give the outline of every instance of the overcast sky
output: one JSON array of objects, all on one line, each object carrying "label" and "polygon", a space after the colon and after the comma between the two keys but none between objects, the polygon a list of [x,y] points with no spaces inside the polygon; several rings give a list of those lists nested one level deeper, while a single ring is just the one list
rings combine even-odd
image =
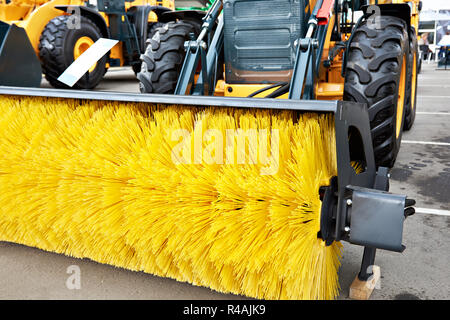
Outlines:
[{"label": "overcast sky", "polygon": [[423,9],[421,10],[427,10],[431,9],[435,10],[440,9],[450,9],[450,0],[422,0],[423,4]]}]

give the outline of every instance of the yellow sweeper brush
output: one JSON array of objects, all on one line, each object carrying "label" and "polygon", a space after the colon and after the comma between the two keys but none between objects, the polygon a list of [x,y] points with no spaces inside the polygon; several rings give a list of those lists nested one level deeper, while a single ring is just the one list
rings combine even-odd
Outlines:
[{"label": "yellow sweeper brush", "polygon": [[188,282],[220,291],[267,299],[333,299],[339,294],[338,272],[342,241],[401,252],[401,234],[404,217],[405,197],[367,188],[380,188],[388,172],[375,171],[371,146],[367,113],[362,106],[344,102],[309,102],[270,100],[258,102],[259,109],[250,108],[256,100],[197,97],[183,97],[183,105],[175,105],[179,96],[108,94],[37,89],[0,88],[0,173],[0,240],[8,241]]}]

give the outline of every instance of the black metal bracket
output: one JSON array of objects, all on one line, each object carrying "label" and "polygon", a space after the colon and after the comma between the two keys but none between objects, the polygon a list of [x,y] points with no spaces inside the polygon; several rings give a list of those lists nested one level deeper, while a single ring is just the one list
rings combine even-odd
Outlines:
[{"label": "black metal bracket", "polygon": [[[364,105],[345,102],[339,106],[335,114],[338,175],[332,178],[328,187],[321,188],[323,193],[321,216],[321,227],[318,237],[323,239],[327,245],[342,240],[365,247],[358,278],[362,281],[368,280],[373,273],[372,268],[375,262],[376,248],[400,252],[404,250],[402,243],[403,223],[406,216],[405,207],[413,204],[413,200],[409,205],[406,196],[389,194],[389,175],[388,168],[381,167],[377,170],[374,162],[368,116]],[[363,172],[358,174],[352,167],[351,163],[358,160],[363,166]],[[355,140],[349,137],[350,133],[359,137]],[[355,152],[354,148],[363,149]]]},{"label": "black metal bracket", "polygon": [[406,199],[406,196],[393,194],[383,191],[353,186],[346,186],[351,193],[351,199],[348,203],[347,214],[350,229],[348,242],[355,244],[372,247],[398,252],[402,252],[405,248],[402,244],[402,239],[403,223],[405,219],[404,211]]},{"label": "black metal bracket", "polygon": [[367,281],[373,274],[373,270],[372,268],[375,264],[376,248],[370,247],[365,247],[364,249],[363,256],[361,264],[360,271],[358,274],[358,279],[362,281]]},{"label": "black metal bracket", "polygon": [[[362,281],[366,281],[373,275],[373,271],[372,267],[375,265],[376,248],[367,246],[364,248],[363,257],[361,263],[360,271],[358,274],[358,279]],[[389,191],[389,177],[388,168],[380,167],[378,171],[376,176],[374,188],[378,190]]]},{"label": "black metal bracket", "polygon": [[[406,196],[388,193],[389,185],[388,168],[376,168],[373,154],[368,115],[364,105],[345,102],[341,102],[338,107],[335,116],[337,166],[338,170],[337,178],[332,178],[329,186],[325,188],[322,202],[321,221],[321,229],[318,236],[326,241],[327,246],[333,242],[342,240],[367,247],[384,249],[399,252],[403,251],[402,238],[403,224],[405,217]],[[373,249],[366,249],[366,260],[373,260],[375,253]],[[356,161],[364,168],[358,174],[351,165]]]},{"label": "black metal bracket", "polygon": [[320,230],[318,233],[318,237],[324,240],[327,247],[334,242],[335,237],[336,221],[336,210],[338,198],[338,177],[332,177],[330,181],[330,185],[326,187],[322,187],[319,191],[322,201],[322,205],[320,223]]}]

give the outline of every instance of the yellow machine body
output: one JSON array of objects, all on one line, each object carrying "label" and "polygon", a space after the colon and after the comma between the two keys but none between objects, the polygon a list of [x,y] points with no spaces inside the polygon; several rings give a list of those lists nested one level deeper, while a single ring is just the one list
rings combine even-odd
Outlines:
[{"label": "yellow machine body", "polygon": [[[82,6],[86,5],[86,1],[78,0],[12,0],[7,3],[6,0],[0,0],[0,20],[9,24],[14,24],[25,29],[29,39],[37,55],[39,56],[39,49],[38,49],[40,37],[45,27],[49,21],[56,17],[67,13],[55,8],[57,6],[69,5],[74,6]],[[125,6],[127,10],[131,7],[140,5],[159,6],[163,6],[173,10],[175,9],[174,0],[136,0],[132,2],[125,2]],[[122,66],[124,61],[122,46],[117,44],[111,51],[110,57],[114,59],[120,59]],[[155,13],[151,12],[148,18],[148,22],[157,22],[157,17]],[[109,25],[108,17],[104,12],[99,12],[101,16],[105,19],[106,24]]]},{"label": "yellow machine body", "polygon": [[[334,58],[329,67],[324,67],[322,63],[317,80],[315,84],[315,95],[317,100],[343,100],[344,80],[341,74],[343,53],[341,53]],[[250,94],[267,86],[267,84],[233,84],[225,83],[223,80],[218,82],[215,91],[215,95],[219,96],[240,97],[246,97]],[[411,10],[410,24],[414,28],[417,37],[418,32],[419,16],[419,0],[371,0],[370,5],[399,4],[410,4]],[[328,28],[328,31],[323,49],[322,62],[327,59],[331,49],[335,47],[336,42],[331,40],[331,36],[332,28]],[[313,8],[318,0],[311,0],[306,8],[307,13]],[[264,92],[254,97],[261,97],[273,92],[276,88],[264,91]],[[329,24],[334,25],[336,17],[333,15],[330,19]],[[288,99],[288,93],[278,97],[281,99]],[[350,34],[346,34],[342,40],[347,40]],[[413,69],[413,78],[415,78],[416,69]]]}]

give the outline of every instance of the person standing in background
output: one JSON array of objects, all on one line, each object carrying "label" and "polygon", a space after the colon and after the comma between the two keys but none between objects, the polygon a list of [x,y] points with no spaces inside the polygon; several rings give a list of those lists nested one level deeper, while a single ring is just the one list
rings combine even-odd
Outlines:
[{"label": "person standing in background", "polygon": [[418,41],[419,47],[422,53],[423,60],[425,60],[428,58],[428,54],[430,50],[429,47],[428,37],[428,33],[423,33]]}]

